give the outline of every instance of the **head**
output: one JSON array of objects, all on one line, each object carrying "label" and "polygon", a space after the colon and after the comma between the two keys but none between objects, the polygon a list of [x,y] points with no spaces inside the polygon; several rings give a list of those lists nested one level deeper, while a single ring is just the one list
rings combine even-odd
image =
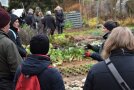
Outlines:
[{"label": "head", "polygon": [[28,14],[33,14],[34,11],[31,7],[28,11]]},{"label": "head", "polygon": [[107,33],[108,32],[110,32],[115,28],[119,26],[118,22],[112,21],[106,21],[103,26],[103,31]]},{"label": "head", "polygon": [[48,53],[49,49],[49,40],[47,36],[45,35],[37,35],[33,37],[32,38],[30,42],[30,50],[32,54],[43,54],[44,55]]},{"label": "head", "polygon": [[109,57],[112,50],[123,48],[130,50],[134,50],[134,36],[132,32],[129,28],[125,27],[116,27],[118,28],[114,28],[106,41],[104,45],[104,47],[101,55],[103,55],[101,56],[105,59]]},{"label": "head", "polygon": [[44,16],[42,12],[40,10],[39,15],[41,17],[43,17]]},{"label": "head", "polygon": [[10,26],[10,16],[9,15],[4,9],[0,8],[0,30],[2,30],[6,33],[8,33]]},{"label": "head", "polygon": [[20,24],[19,23],[19,17],[13,14],[9,15],[11,16],[11,21],[10,26],[11,30],[13,28],[18,30]]},{"label": "head", "polygon": [[47,11],[46,14],[47,15],[51,15],[51,11]]},{"label": "head", "polygon": [[58,6],[53,10],[61,10],[63,9],[59,6]]}]

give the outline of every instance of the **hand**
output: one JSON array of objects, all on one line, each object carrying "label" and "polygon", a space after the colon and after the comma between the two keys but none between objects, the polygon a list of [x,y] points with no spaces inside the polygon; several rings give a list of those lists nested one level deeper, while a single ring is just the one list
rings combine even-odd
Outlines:
[{"label": "hand", "polygon": [[88,51],[84,53],[85,58],[86,57],[90,57],[91,53]]}]

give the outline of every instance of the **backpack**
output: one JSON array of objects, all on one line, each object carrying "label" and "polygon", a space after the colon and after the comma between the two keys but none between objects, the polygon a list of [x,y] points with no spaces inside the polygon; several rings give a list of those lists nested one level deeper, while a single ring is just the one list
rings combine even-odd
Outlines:
[{"label": "backpack", "polygon": [[16,86],[15,90],[41,90],[40,87],[40,85],[37,75],[30,76],[26,75],[25,75],[21,73],[21,75],[20,75],[18,80]]},{"label": "backpack", "polygon": [[[39,81],[37,75],[31,75],[33,76],[26,75],[25,76],[22,72],[19,77],[16,85],[15,90],[41,90]],[[52,66],[48,66],[48,68],[52,68]]]}]

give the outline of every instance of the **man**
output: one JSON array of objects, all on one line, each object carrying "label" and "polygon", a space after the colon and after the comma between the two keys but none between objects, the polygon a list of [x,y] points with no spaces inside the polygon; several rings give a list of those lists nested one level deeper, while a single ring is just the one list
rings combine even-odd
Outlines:
[{"label": "man", "polygon": [[[19,69],[17,70],[15,80],[14,80],[16,85],[15,85],[17,89],[17,83],[18,85],[20,78],[19,80],[20,74],[26,76],[30,76],[29,78],[35,75],[37,75],[40,85],[41,90],[65,90],[64,83],[61,75],[59,71],[56,69],[50,66],[51,64],[50,58],[47,54],[49,50],[49,40],[47,36],[45,35],[39,35],[35,36],[31,39],[30,44],[30,50],[32,54],[33,55],[28,56],[25,61],[21,64],[21,68],[17,68]],[[22,86],[23,86],[25,82],[21,84],[23,85]],[[23,87],[19,88],[21,89]],[[18,80],[18,84],[17,82]],[[33,86],[32,84],[31,86]]]},{"label": "man", "polygon": [[12,90],[13,84],[14,75],[18,66],[22,60],[21,56],[20,56],[15,44],[9,39],[7,33],[9,32],[10,22],[10,17],[6,11],[4,9],[0,8],[0,90]]},{"label": "man", "polygon": [[53,35],[56,27],[55,20],[51,13],[51,11],[47,11],[46,13],[46,17],[45,15],[43,20],[42,21],[42,22],[44,26],[44,33],[48,35]]}]

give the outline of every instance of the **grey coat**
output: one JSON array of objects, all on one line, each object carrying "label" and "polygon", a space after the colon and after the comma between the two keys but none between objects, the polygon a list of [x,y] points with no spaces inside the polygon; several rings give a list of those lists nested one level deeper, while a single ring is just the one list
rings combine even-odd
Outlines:
[{"label": "grey coat", "polygon": [[20,56],[15,44],[9,39],[7,34],[5,34],[1,29],[0,31],[0,90],[12,90],[13,81],[14,77],[14,75],[18,66],[21,62],[22,60],[21,56]]}]

